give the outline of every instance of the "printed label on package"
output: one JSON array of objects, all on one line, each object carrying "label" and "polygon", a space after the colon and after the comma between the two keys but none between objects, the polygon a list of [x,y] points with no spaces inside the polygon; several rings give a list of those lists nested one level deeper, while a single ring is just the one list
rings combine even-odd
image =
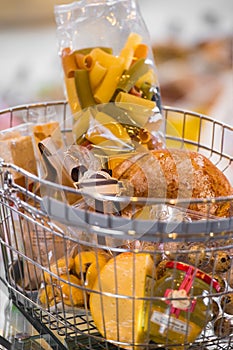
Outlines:
[{"label": "printed label on package", "polygon": [[167,328],[177,333],[185,335],[187,332],[187,335],[190,331],[190,328],[187,323],[178,319],[176,319],[166,314],[156,311],[155,310],[152,314],[151,318],[151,322],[155,323],[160,325],[160,329],[159,331],[162,335]]}]

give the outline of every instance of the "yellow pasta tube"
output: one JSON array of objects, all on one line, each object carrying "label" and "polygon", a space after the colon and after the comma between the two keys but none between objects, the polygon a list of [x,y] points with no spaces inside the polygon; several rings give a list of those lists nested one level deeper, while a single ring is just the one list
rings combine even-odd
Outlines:
[{"label": "yellow pasta tube", "polygon": [[66,91],[67,95],[68,102],[70,106],[72,114],[75,116],[76,113],[81,109],[79,101],[76,90],[75,80],[74,77],[68,78],[65,76],[64,80],[65,80]]},{"label": "yellow pasta tube", "polygon": [[75,53],[75,58],[77,65],[79,69],[84,69],[89,71],[90,70],[93,68],[94,63],[93,59],[89,54],[85,55],[84,55],[80,53]]},{"label": "yellow pasta tube", "polygon": [[123,92],[119,92],[117,96],[116,97],[115,102],[116,106],[129,112],[130,116],[139,127],[144,127],[147,123],[149,119],[154,113],[153,109],[156,107],[156,103],[153,101],[147,100],[137,96]]},{"label": "yellow pasta tube", "polygon": [[96,90],[94,94],[94,99],[95,99],[97,103],[108,103],[111,99],[117,87],[120,78],[124,70],[124,65],[122,61],[121,64],[115,65],[113,65],[108,69],[106,74],[103,80],[99,86]]},{"label": "yellow pasta tube", "polygon": [[128,70],[134,58],[134,49],[131,47],[126,47],[122,49],[120,55],[124,60],[124,69],[127,70]]},{"label": "yellow pasta tube", "polygon": [[90,52],[90,56],[93,58],[94,62],[98,61],[102,66],[106,68],[110,68],[113,65],[121,64],[124,61],[123,58],[118,57],[108,53],[99,48],[95,48]]},{"label": "yellow pasta tube", "polygon": [[90,124],[90,120],[93,119],[92,113],[91,112],[89,108],[85,108],[87,109],[83,109],[81,112],[77,113],[75,120],[76,120],[74,124],[73,125],[72,133],[75,139],[76,140],[80,139],[83,135],[85,135],[88,129]]},{"label": "yellow pasta tube", "polygon": [[123,49],[127,47],[131,47],[135,50],[136,47],[141,43],[142,39],[141,35],[140,35],[136,33],[132,32],[133,33],[130,33],[123,48]]},{"label": "yellow pasta tube", "polygon": [[92,91],[94,91],[101,82],[103,79],[107,71],[108,70],[99,63],[100,62],[95,62],[93,68],[90,70],[89,75],[90,83]]},{"label": "yellow pasta tube", "polygon": [[87,131],[85,136],[87,140],[97,145],[101,144],[107,146],[113,146],[115,145],[122,146],[126,144],[131,144],[131,140],[125,128],[118,122],[116,120],[105,113],[99,111],[95,116],[95,118],[91,120],[89,128]]},{"label": "yellow pasta tube", "polygon": [[152,110],[155,106],[156,108],[156,103],[153,101],[149,100],[127,93],[121,91],[121,92],[118,93],[116,97],[115,102],[124,102],[133,104],[142,106],[146,108]]},{"label": "yellow pasta tube", "polygon": [[139,34],[135,33],[130,33],[124,46],[121,51],[119,56],[123,58],[125,63],[125,67],[123,68],[127,69],[129,68],[134,56],[134,52],[137,46],[141,43],[142,39],[142,38]]},{"label": "yellow pasta tube", "polygon": [[147,58],[149,50],[148,46],[145,44],[141,43],[137,45],[134,52],[134,58],[138,59],[141,58]]}]

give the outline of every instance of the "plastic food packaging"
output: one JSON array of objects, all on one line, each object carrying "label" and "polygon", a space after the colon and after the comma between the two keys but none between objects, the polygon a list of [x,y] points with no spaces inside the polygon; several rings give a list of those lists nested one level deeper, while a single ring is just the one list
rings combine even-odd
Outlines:
[{"label": "plastic food packaging", "polygon": [[[131,88],[141,87],[148,103],[151,99],[152,95],[158,107],[160,107],[160,98],[156,70],[148,32],[136,0],[101,0],[95,1],[83,0],[64,5],[55,6],[55,15],[59,45],[59,52],[62,63],[67,92],[72,111],[78,111],[78,106],[74,106],[69,98],[71,90],[71,80],[76,85],[78,94],[78,101],[82,109],[97,103],[108,103],[112,97],[116,97],[116,92],[122,93],[117,99],[124,98],[124,93],[128,93]],[[132,93],[130,97],[137,96]],[[80,80],[81,85],[77,84]]]},{"label": "plastic food packaging", "polygon": [[108,156],[123,153],[127,154],[136,151],[160,148],[165,145],[163,134],[164,125],[161,110],[161,100],[155,62],[150,43],[150,38],[138,6],[136,0],[105,1],[101,0],[97,1],[82,0],[65,5],[55,6],[59,52],[64,79],[64,86],[72,117],[75,121],[73,130],[78,144],[91,147],[97,153],[103,153]]},{"label": "plastic food packaging", "polygon": [[[155,283],[153,295],[160,298],[151,303],[148,308],[150,316],[149,328],[150,337],[153,341],[166,343],[167,345],[192,343],[200,334],[209,320],[209,314],[211,311],[211,298],[206,298],[210,294],[216,295],[220,290],[220,286],[218,282],[209,275],[198,269],[190,265],[175,261],[167,261],[164,275]],[[170,349],[184,349],[184,346],[175,346]]]}]

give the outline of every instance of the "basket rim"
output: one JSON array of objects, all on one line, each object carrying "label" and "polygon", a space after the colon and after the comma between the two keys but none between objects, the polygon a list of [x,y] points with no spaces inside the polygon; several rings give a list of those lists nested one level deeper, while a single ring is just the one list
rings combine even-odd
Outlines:
[{"label": "basket rim", "polygon": [[[8,107],[0,110],[0,115],[7,113],[11,113],[16,111],[25,110],[33,108],[39,108],[55,106],[63,106],[68,108],[69,107],[68,100],[64,100],[59,100],[44,101],[21,104],[17,105]],[[207,115],[208,114],[201,113],[184,108],[168,105],[162,105],[161,107],[163,111],[170,111],[187,114],[203,118],[208,121],[214,122],[214,123],[219,125],[231,129],[229,130],[233,130],[233,126],[227,123],[223,122],[221,122],[212,117]]]}]

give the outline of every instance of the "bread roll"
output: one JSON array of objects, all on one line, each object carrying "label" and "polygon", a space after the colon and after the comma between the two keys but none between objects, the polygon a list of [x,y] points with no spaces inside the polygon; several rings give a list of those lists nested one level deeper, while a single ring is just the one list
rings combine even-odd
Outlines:
[{"label": "bread roll", "polygon": [[[213,198],[221,196],[228,196],[233,194],[232,188],[228,180],[222,172],[208,159],[197,152],[174,149],[169,150],[155,150],[135,155],[119,164],[113,171],[113,176],[124,183],[126,187],[127,194],[139,197],[149,197],[175,199],[195,198],[196,199]],[[194,203],[189,206],[189,209],[222,217],[230,216],[231,206],[229,201],[223,201],[209,204],[199,203]]]}]

